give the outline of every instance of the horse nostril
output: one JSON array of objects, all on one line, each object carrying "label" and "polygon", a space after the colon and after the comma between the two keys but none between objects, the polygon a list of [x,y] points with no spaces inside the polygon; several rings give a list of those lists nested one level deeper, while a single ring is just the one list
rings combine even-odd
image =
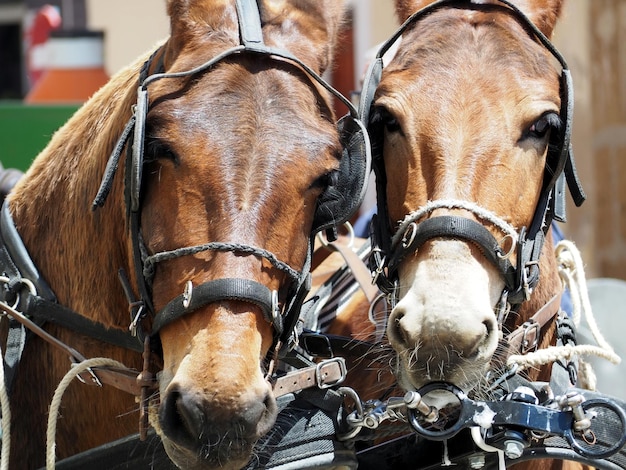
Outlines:
[{"label": "horse nostril", "polygon": [[485,326],[486,332],[485,338],[488,339],[496,330],[496,322],[490,319],[483,321],[483,325]]},{"label": "horse nostril", "polygon": [[482,332],[476,336],[476,341],[473,342],[471,347],[466,351],[466,357],[469,359],[473,359],[477,358],[480,353],[483,352],[490,339],[492,335],[496,330],[495,326],[495,322],[491,320],[485,320],[482,322],[483,328],[484,327]]},{"label": "horse nostril", "polygon": [[404,347],[409,348],[411,347],[410,341],[409,334],[403,326],[401,322],[405,315],[404,311],[400,309],[396,309],[393,313],[393,317],[389,323],[389,331],[388,333],[391,339],[392,338],[398,343],[402,344]]},{"label": "horse nostril", "polygon": [[176,390],[171,390],[167,395],[163,403],[159,414],[160,422],[163,431],[169,438],[178,443],[188,446],[192,446],[198,439],[201,435],[204,427],[205,419],[201,406],[192,395]]}]

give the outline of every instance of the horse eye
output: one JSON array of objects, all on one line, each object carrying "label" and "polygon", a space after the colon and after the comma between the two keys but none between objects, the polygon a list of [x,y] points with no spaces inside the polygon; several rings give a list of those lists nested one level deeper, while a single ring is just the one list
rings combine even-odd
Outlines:
[{"label": "horse eye", "polygon": [[165,159],[170,160],[177,164],[179,163],[179,159],[177,155],[171,148],[168,144],[158,139],[153,138],[149,138],[146,143],[144,159],[147,161],[155,161],[159,159]]},{"label": "horse eye", "polygon": [[373,113],[372,118],[372,122],[380,125],[384,126],[387,132],[392,133],[398,132],[402,132],[400,124],[397,118],[390,112],[386,108],[378,107]]},{"label": "horse eye", "polygon": [[401,131],[401,128],[399,122],[395,116],[386,109],[382,114],[382,121],[388,133],[393,133]]},{"label": "horse eye", "polygon": [[385,127],[388,132],[392,133],[400,131],[400,126],[398,120],[393,117],[391,118],[385,122]]},{"label": "horse eye", "polygon": [[322,175],[315,180],[311,186],[311,188],[314,188],[323,190],[327,188],[336,184],[338,177],[338,173],[335,169]]},{"label": "horse eye", "polygon": [[532,125],[528,130],[528,136],[532,138],[541,139],[545,138],[553,130],[558,130],[561,126],[561,121],[559,117],[556,113],[549,113],[542,116],[536,121]]}]

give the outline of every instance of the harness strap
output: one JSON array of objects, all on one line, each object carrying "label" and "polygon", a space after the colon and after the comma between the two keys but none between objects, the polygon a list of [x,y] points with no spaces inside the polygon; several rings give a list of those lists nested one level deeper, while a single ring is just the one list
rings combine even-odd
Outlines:
[{"label": "harness strap", "polygon": [[[328,241],[324,243],[324,247],[328,248],[327,252],[336,251],[340,253],[347,267],[370,303],[372,303],[379,296],[380,292],[377,286],[372,283],[372,274],[365,262],[353,248],[354,237],[339,236],[336,240],[332,242]],[[314,257],[321,263],[322,258],[318,257],[314,253]],[[370,253],[366,251],[365,256]],[[315,250],[317,252],[322,250]]]},{"label": "harness strap", "polygon": [[304,330],[299,336],[300,342],[299,344],[306,353],[312,356],[322,358],[330,358],[338,356],[362,359],[370,357],[371,361],[379,361],[386,362],[388,359],[383,353],[388,349],[384,344],[358,340],[349,337],[316,332],[308,330]]},{"label": "harness strap", "polygon": [[547,323],[557,316],[560,310],[561,292],[554,296],[540,309],[529,319],[508,335],[505,337],[508,344],[507,357],[512,354],[524,354],[532,350],[536,349],[540,338],[540,331]]},{"label": "harness strap", "polygon": [[50,322],[67,329],[90,337],[99,341],[139,352],[143,350],[142,344],[125,330],[109,328],[100,323],[95,322],[58,303],[50,301],[39,296],[36,296],[28,294],[24,306],[23,311],[37,320],[43,322]]},{"label": "harness strap", "polygon": [[400,239],[396,239],[392,251],[388,265],[390,272],[394,272],[400,263],[408,253],[414,253],[428,240],[441,237],[460,239],[471,242],[480,250],[484,257],[494,265],[503,275],[507,288],[511,291],[516,289],[515,269],[508,260],[499,243],[485,226],[469,218],[457,216],[438,216],[423,220],[419,223],[410,224]]},{"label": "harness strap", "polygon": [[314,387],[321,389],[328,388],[341,383],[345,379],[347,372],[345,361],[342,357],[338,357],[322,361],[312,366],[296,370],[276,379],[273,385],[274,396],[277,397]]},{"label": "harness strap", "polygon": [[[103,383],[114,386],[119,389],[137,396],[141,394],[141,388],[147,384],[138,382],[138,372],[131,369],[124,369],[108,367],[101,367],[97,368],[89,369],[89,373],[83,373],[80,378],[84,383],[102,386]],[[73,348],[62,342],[44,330],[20,312],[2,302],[0,309],[12,318],[24,326],[29,330],[50,344],[68,355],[72,363],[76,364],[85,361],[85,357]]]},{"label": "harness strap", "polygon": [[153,325],[152,334],[156,334],[161,328],[188,313],[215,302],[224,301],[243,301],[251,303],[257,306],[261,309],[266,320],[275,326],[278,335],[282,333],[282,320],[278,303],[278,295],[276,291],[272,291],[264,285],[253,280],[240,278],[222,278],[209,281],[191,289],[186,289],[186,292],[178,296],[171,301],[156,315]]},{"label": "harness strap", "polygon": [[52,301],[56,301],[56,297],[39,272],[31,258],[16,228],[9,209],[9,203],[5,201],[0,212],[0,240],[3,244],[0,248],[0,264],[3,274],[8,277],[14,279],[18,279],[27,278],[34,286],[38,294],[43,297]]}]

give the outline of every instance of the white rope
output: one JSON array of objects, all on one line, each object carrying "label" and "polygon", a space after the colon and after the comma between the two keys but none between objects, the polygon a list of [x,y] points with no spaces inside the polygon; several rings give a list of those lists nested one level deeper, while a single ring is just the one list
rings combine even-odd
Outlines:
[{"label": "white rope", "polygon": [[10,429],[11,416],[9,399],[6,387],[4,373],[4,360],[1,348],[0,349],[0,408],[2,424],[1,423],[2,433],[2,442],[0,460],[0,470],[8,470],[9,466],[10,446],[11,442]]},{"label": "white rope", "polygon": [[119,368],[126,369],[126,366],[119,362],[108,358],[92,358],[74,365],[65,375],[55,391],[50,407],[47,426],[46,461],[46,470],[54,470],[56,457],[55,453],[56,447],[56,428],[61,400],[64,393],[73,379],[88,369],[97,367],[108,366]]},{"label": "white rope", "polygon": [[605,339],[599,330],[593,314],[588,294],[582,259],[580,253],[572,241],[562,240],[557,245],[555,249],[559,273],[565,287],[569,289],[571,295],[573,307],[573,323],[578,327],[583,314],[597,345],[577,345],[553,346],[523,355],[511,355],[506,362],[510,366],[515,364],[521,369],[543,365],[562,359],[570,359],[576,355],[594,355],[607,360],[614,364],[619,364],[621,359]]},{"label": "white rope", "polygon": [[552,346],[522,355],[511,355],[506,362],[510,366],[517,364],[520,370],[526,369],[530,367],[536,367],[557,361],[562,359],[569,360],[578,355],[594,355],[607,360],[617,365],[622,360],[614,353],[595,345],[565,345],[563,346]]},{"label": "white rope", "polygon": [[494,213],[472,202],[462,200],[450,199],[441,199],[439,200],[429,201],[423,206],[406,216],[399,224],[396,234],[403,234],[407,226],[417,221],[437,209],[443,208],[452,209],[463,209],[472,213],[481,219],[490,222],[501,230],[507,235],[511,237],[514,246],[517,244],[518,232],[513,226]]}]

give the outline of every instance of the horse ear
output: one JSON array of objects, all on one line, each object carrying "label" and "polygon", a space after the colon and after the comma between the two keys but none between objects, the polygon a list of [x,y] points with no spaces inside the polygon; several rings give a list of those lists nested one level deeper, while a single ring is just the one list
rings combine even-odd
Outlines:
[{"label": "horse ear", "polygon": [[[541,32],[549,38],[551,37],[557,20],[560,15],[564,0],[511,0],[515,5],[528,16]],[[434,2],[434,0],[396,0],[395,5],[397,17],[402,24],[410,15],[422,8]],[[492,3],[496,4],[501,3],[497,0],[474,0],[478,3]]]},{"label": "horse ear", "polygon": [[516,0],[514,2],[528,17],[535,25],[546,37],[551,38],[553,32],[557,21],[561,13],[562,7],[564,0]]},{"label": "horse ear", "polygon": [[[330,66],[333,58],[336,41],[345,18],[345,1],[331,0],[288,0],[284,2],[261,1],[260,5],[264,29],[267,20],[275,24],[282,22],[281,33],[283,44],[278,44],[279,46],[289,50],[310,66],[317,65],[317,72],[321,74]],[[308,37],[308,44],[294,44],[292,35],[288,34],[295,26]],[[323,43],[327,47],[318,47]],[[273,38],[279,40],[276,34]]]}]

